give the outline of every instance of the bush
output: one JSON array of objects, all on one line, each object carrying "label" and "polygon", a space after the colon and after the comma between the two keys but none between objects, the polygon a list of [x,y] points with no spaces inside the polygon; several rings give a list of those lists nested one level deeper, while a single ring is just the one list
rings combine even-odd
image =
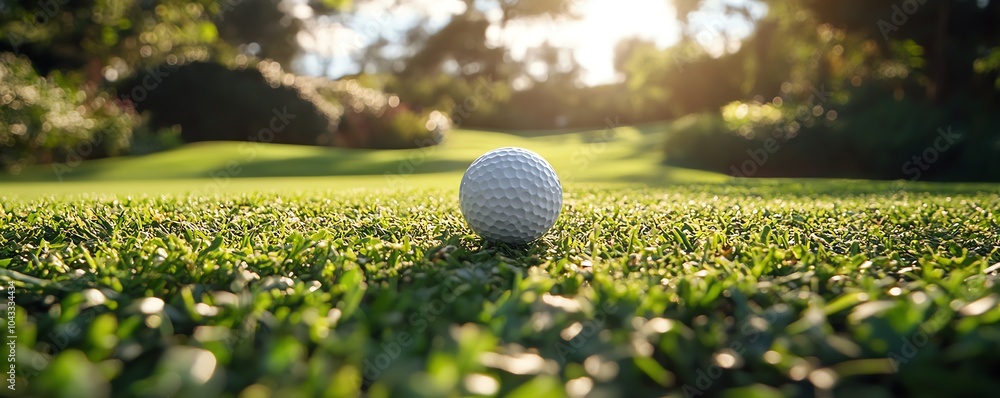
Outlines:
[{"label": "bush", "polygon": [[257,67],[269,86],[292,90],[303,100],[313,104],[335,126],[333,132],[319,135],[315,144],[345,147],[387,149],[410,148],[438,144],[450,127],[450,122],[439,112],[434,110],[414,111],[397,96],[372,87],[366,87],[359,79],[343,79],[334,81],[319,77],[295,76],[284,72],[279,63],[265,60],[260,62]]},{"label": "bush", "polygon": [[981,181],[1000,180],[1000,138],[994,133],[1000,126],[1000,117],[971,118],[964,115],[988,115],[978,104],[959,102],[950,108],[925,102],[894,98],[871,88],[861,88],[840,99],[789,101],[783,103],[735,102],[726,106],[717,114],[702,114],[679,120],[665,143],[666,162],[672,165],[716,171],[736,176],[755,177],[822,177]]},{"label": "bush", "polygon": [[400,96],[385,93],[379,90],[363,86],[358,80],[346,79],[333,82],[322,82],[316,85],[317,92],[332,101],[341,104],[344,108],[338,128],[337,146],[388,149],[398,149],[428,146],[440,143],[451,128],[451,121],[444,114],[436,110],[415,111],[401,101]]},{"label": "bush", "polygon": [[0,104],[4,109],[0,116],[0,168],[16,174],[25,167],[33,164],[59,162],[75,163],[81,160],[124,154],[128,151],[132,130],[140,121],[135,112],[127,107],[120,107],[107,93],[95,93],[74,88],[79,86],[74,81],[56,72],[48,77],[40,77],[27,59],[3,52],[0,56]]},{"label": "bush", "polygon": [[449,118],[452,124],[459,126],[473,126],[480,127],[489,126],[488,120],[495,118],[498,112],[507,105],[511,97],[512,91],[508,82],[486,76],[474,77],[459,77],[443,73],[431,75],[418,77],[411,77],[392,75],[381,75],[386,90],[398,94],[412,108],[423,114],[428,110],[438,110]]},{"label": "bush", "polygon": [[282,72],[275,62],[262,61],[256,70],[251,68],[231,70],[220,64],[205,62],[197,62],[181,65],[161,65],[126,79],[117,87],[120,97],[135,104],[137,111],[149,113],[150,130],[156,131],[180,126],[182,139],[186,142],[215,141],[252,141],[312,145],[331,143],[339,114],[336,107],[298,87],[297,77]]},{"label": "bush", "polygon": [[371,88],[362,87],[357,80],[330,81],[324,78],[297,76],[285,72],[277,62],[265,60],[259,62],[255,69],[230,70],[223,65],[201,62],[177,66],[163,65],[159,76],[147,72],[128,79],[119,88],[122,97],[135,102],[137,110],[150,113],[150,130],[156,131],[180,126],[180,137],[186,142],[211,141],[255,141],[292,144],[376,148],[409,148],[437,143],[451,125],[437,116],[441,113],[431,110],[413,112],[396,96]]}]

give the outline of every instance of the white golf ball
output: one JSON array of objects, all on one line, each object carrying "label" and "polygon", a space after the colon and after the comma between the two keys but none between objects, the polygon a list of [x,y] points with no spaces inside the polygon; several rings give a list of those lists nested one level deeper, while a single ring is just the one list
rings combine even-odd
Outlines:
[{"label": "white golf ball", "polygon": [[465,172],[460,187],[460,207],[466,221],[475,232],[486,239],[521,245],[533,241],[545,234],[554,224],[560,213],[562,205],[562,188],[557,175],[549,163],[536,153],[522,148],[508,147],[493,150],[476,159]]}]

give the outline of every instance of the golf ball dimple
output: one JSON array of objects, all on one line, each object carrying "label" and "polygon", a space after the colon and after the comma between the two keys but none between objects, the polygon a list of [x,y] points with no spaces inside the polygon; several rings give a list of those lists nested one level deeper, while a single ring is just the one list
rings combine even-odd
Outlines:
[{"label": "golf ball dimple", "polygon": [[553,226],[560,213],[562,205],[562,189],[559,179],[551,165],[536,153],[522,148],[508,147],[493,150],[476,159],[464,174],[460,187],[460,207],[466,221],[475,232],[484,238],[514,244],[528,243],[541,237]]}]

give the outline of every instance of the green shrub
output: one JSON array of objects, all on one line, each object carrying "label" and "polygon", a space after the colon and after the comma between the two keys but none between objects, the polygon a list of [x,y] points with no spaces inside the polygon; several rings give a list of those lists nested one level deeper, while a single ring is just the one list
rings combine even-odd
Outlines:
[{"label": "green shrub", "polygon": [[132,130],[140,121],[135,112],[126,107],[121,107],[106,93],[76,88],[79,84],[56,72],[48,77],[40,77],[27,59],[3,52],[0,56],[0,107],[4,108],[0,116],[0,168],[16,174],[25,167],[33,164],[59,162],[75,163],[81,160],[122,154],[128,151]]},{"label": "green shrub", "polygon": [[129,77],[119,82],[116,88],[120,97],[135,104],[135,108],[142,113],[148,113],[150,130],[157,131],[180,126],[183,142],[220,141],[252,141],[274,143],[311,145],[329,145],[335,132],[339,112],[338,105],[327,103],[309,91],[308,79],[284,73],[275,61],[261,61],[256,68],[230,69],[223,65],[210,62],[194,62],[181,65],[164,64]]},{"label": "green shrub", "polygon": [[497,113],[507,106],[513,93],[509,83],[489,76],[471,77],[458,77],[444,73],[440,73],[417,78],[394,75],[386,76],[384,86],[387,91],[397,93],[409,106],[422,112],[426,109],[440,110],[457,126],[479,126],[490,125],[489,121],[496,117],[501,117]]},{"label": "green shrub", "polygon": [[428,109],[421,111],[414,110],[400,100],[399,96],[364,86],[358,81],[353,79],[346,79],[333,82],[320,81],[316,86],[317,92],[326,98],[343,106],[342,114],[337,133],[337,146],[388,149],[412,148],[433,145],[441,142],[451,128],[451,120],[440,111]]},{"label": "green shrub", "polygon": [[[159,131],[179,126],[181,139],[185,142],[212,141],[249,141],[309,145],[375,148],[409,148],[437,144],[450,127],[450,123],[434,110],[413,111],[398,96],[360,85],[358,80],[348,79],[333,81],[325,78],[298,76],[285,72],[277,62],[262,59],[254,68],[230,69],[220,64],[200,62],[174,66],[162,65],[159,74],[141,73],[124,80],[117,88],[121,96],[135,102],[137,111],[149,113],[150,131]],[[161,146],[170,144],[170,138],[141,138],[140,143],[155,141]]]},{"label": "green shrub", "polygon": [[669,135],[665,147],[666,162],[672,165],[716,171],[743,177],[826,177],[979,181],[1000,179],[1000,137],[995,134],[1000,126],[1000,117],[969,118],[963,115],[989,115],[976,104],[959,102],[949,108],[925,102],[894,98],[873,88],[862,87],[841,98],[811,98],[807,100],[787,100],[777,103],[735,102],[723,107],[719,113],[695,115],[677,121],[675,133]]}]

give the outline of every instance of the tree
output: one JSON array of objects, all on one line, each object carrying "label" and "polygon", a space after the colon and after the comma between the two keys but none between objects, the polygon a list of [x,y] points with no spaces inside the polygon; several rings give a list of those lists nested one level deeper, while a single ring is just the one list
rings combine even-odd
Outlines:
[{"label": "tree", "polygon": [[[488,20],[481,10],[488,6],[487,1],[466,0],[466,9],[464,13],[454,16],[446,26],[420,42],[409,43],[419,49],[405,60],[406,67],[403,73],[410,76],[438,73],[450,68],[456,75],[472,77],[488,75],[498,79],[510,79],[517,73],[504,48],[490,44],[487,40],[487,30],[495,23]],[[503,30],[511,20],[546,17],[556,19],[573,17],[572,0],[539,0],[533,1],[511,0],[503,0],[499,2],[501,14],[498,29]]]},{"label": "tree", "polygon": [[216,22],[219,28],[221,38],[232,45],[245,47],[250,55],[261,58],[272,59],[287,67],[291,65],[292,61],[300,52],[300,48],[297,42],[297,36],[304,26],[302,20],[291,15],[280,9],[273,0],[244,0],[216,18]]},{"label": "tree", "polygon": [[[87,80],[97,83],[102,77],[131,73],[134,68],[167,62],[180,63],[189,60],[204,60],[233,55],[232,48],[220,40],[213,19],[227,12],[226,4],[207,0],[185,1],[175,0],[147,1],[111,0],[106,1],[88,0],[68,2],[51,0],[18,2],[11,4],[0,24],[2,31],[0,39],[0,51],[26,55],[43,76],[53,70],[70,71],[83,71]],[[109,73],[104,67],[111,67],[115,70]]]}]

